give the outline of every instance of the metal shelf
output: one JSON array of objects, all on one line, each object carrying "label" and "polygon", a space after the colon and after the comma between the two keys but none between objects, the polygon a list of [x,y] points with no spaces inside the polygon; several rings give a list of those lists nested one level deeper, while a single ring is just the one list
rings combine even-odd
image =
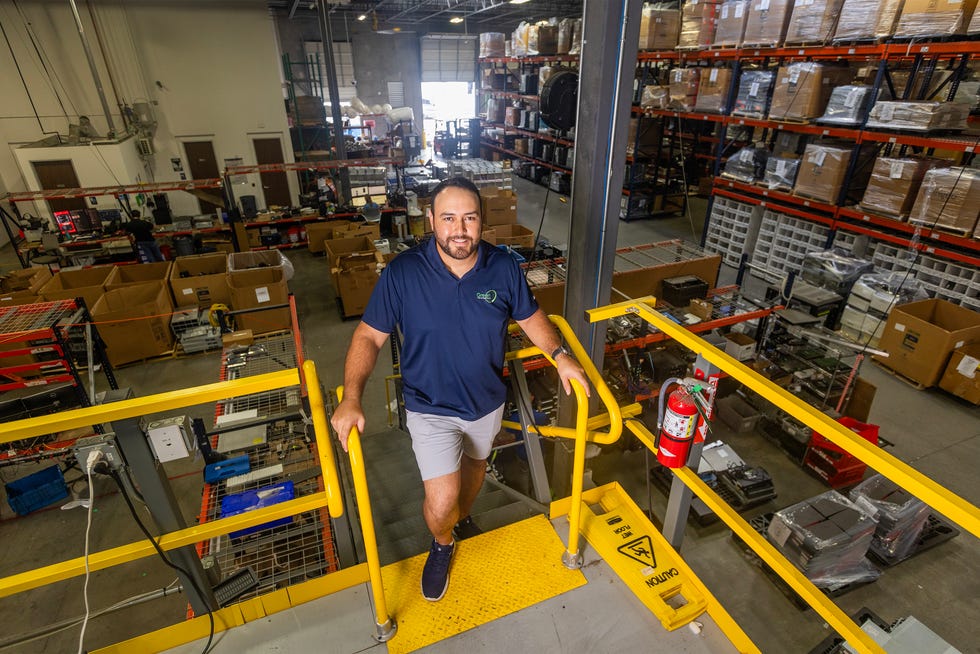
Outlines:
[{"label": "metal shelf", "polygon": [[479,63],[538,63],[561,62],[578,62],[580,56],[576,55],[564,54],[559,55],[537,55],[501,57],[485,57],[479,58]]}]

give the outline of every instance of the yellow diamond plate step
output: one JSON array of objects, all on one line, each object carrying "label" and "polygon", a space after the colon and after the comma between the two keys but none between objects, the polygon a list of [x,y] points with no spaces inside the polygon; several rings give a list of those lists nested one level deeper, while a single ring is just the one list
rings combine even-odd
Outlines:
[{"label": "yellow diamond plate step", "polygon": [[668,631],[685,625],[708,609],[710,595],[697,580],[694,573],[632,500],[616,483],[590,491],[590,501],[598,504],[604,512],[596,514],[590,507],[588,502],[583,502],[581,532],[588,541],[634,593],[657,617]]},{"label": "yellow diamond plate step", "polygon": [[548,519],[540,515],[458,542],[451,570],[449,590],[439,602],[428,602],[421,596],[420,579],[427,553],[385,566],[382,571],[389,611],[399,625],[396,635],[387,645],[389,654],[400,654],[413,651],[531,606],[586,584],[586,579],[580,571],[566,569],[560,561],[565,548]]}]

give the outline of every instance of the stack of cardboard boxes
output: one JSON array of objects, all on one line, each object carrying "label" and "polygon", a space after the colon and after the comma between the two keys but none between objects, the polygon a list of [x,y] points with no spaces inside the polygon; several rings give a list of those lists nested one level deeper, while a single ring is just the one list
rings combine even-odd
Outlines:
[{"label": "stack of cardboard boxes", "polygon": [[288,304],[289,293],[285,270],[280,252],[276,250],[234,253],[228,256],[227,282],[231,300],[231,306],[235,311],[254,310],[249,313],[235,315],[235,323],[238,329],[249,329],[255,334],[291,329],[291,313],[288,307],[272,309],[268,308]]},{"label": "stack of cardboard boxes", "polygon": [[513,190],[495,187],[485,187],[480,189],[481,197],[481,210],[483,221],[483,240],[496,245],[505,245],[529,249],[534,247],[534,232],[517,223],[517,196]]},{"label": "stack of cardboard boxes", "polygon": [[341,303],[342,313],[346,318],[363,314],[386,259],[376,247],[373,239],[368,236],[331,238],[324,243],[326,257],[335,291]]},{"label": "stack of cardboard boxes", "polygon": [[652,50],[671,49],[677,46],[680,29],[680,11],[676,9],[670,9],[664,8],[660,5],[644,5],[642,11],[638,49],[643,50]]},{"label": "stack of cardboard boxes", "polygon": [[47,267],[32,267],[25,269],[11,271],[0,277],[0,308],[7,306],[12,306],[37,302],[41,288],[52,278],[52,274]]}]

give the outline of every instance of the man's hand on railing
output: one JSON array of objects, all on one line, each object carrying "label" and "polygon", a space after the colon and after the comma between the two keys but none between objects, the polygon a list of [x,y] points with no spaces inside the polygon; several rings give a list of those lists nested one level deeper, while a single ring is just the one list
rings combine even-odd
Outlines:
[{"label": "man's hand on railing", "polygon": [[559,356],[556,361],[556,365],[557,371],[566,395],[571,395],[572,391],[571,380],[577,380],[583,387],[587,396],[591,398],[591,389],[588,379],[584,370],[572,356]]},{"label": "man's hand on railing", "polygon": [[340,442],[345,452],[348,450],[348,440],[352,428],[356,427],[359,432],[363,432],[365,424],[365,416],[359,400],[344,398],[338,405],[331,418],[331,424],[337,433]]}]

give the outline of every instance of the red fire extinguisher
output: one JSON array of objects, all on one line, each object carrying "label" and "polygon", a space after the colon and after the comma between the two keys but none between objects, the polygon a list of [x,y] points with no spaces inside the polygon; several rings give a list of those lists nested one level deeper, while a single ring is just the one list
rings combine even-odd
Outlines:
[{"label": "red fire extinguisher", "polygon": [[657,458],[660,463],[669,468],[680,468],[686,464],[698,422],[699,412],[695,395],[684,385],[679,385],[667,398],[665,411],[663,407],[664,392],[669,385],[681,381],[676,379],[671,379],[666,381],[661,391],[661,405],[659,419],[660,428]]}]

